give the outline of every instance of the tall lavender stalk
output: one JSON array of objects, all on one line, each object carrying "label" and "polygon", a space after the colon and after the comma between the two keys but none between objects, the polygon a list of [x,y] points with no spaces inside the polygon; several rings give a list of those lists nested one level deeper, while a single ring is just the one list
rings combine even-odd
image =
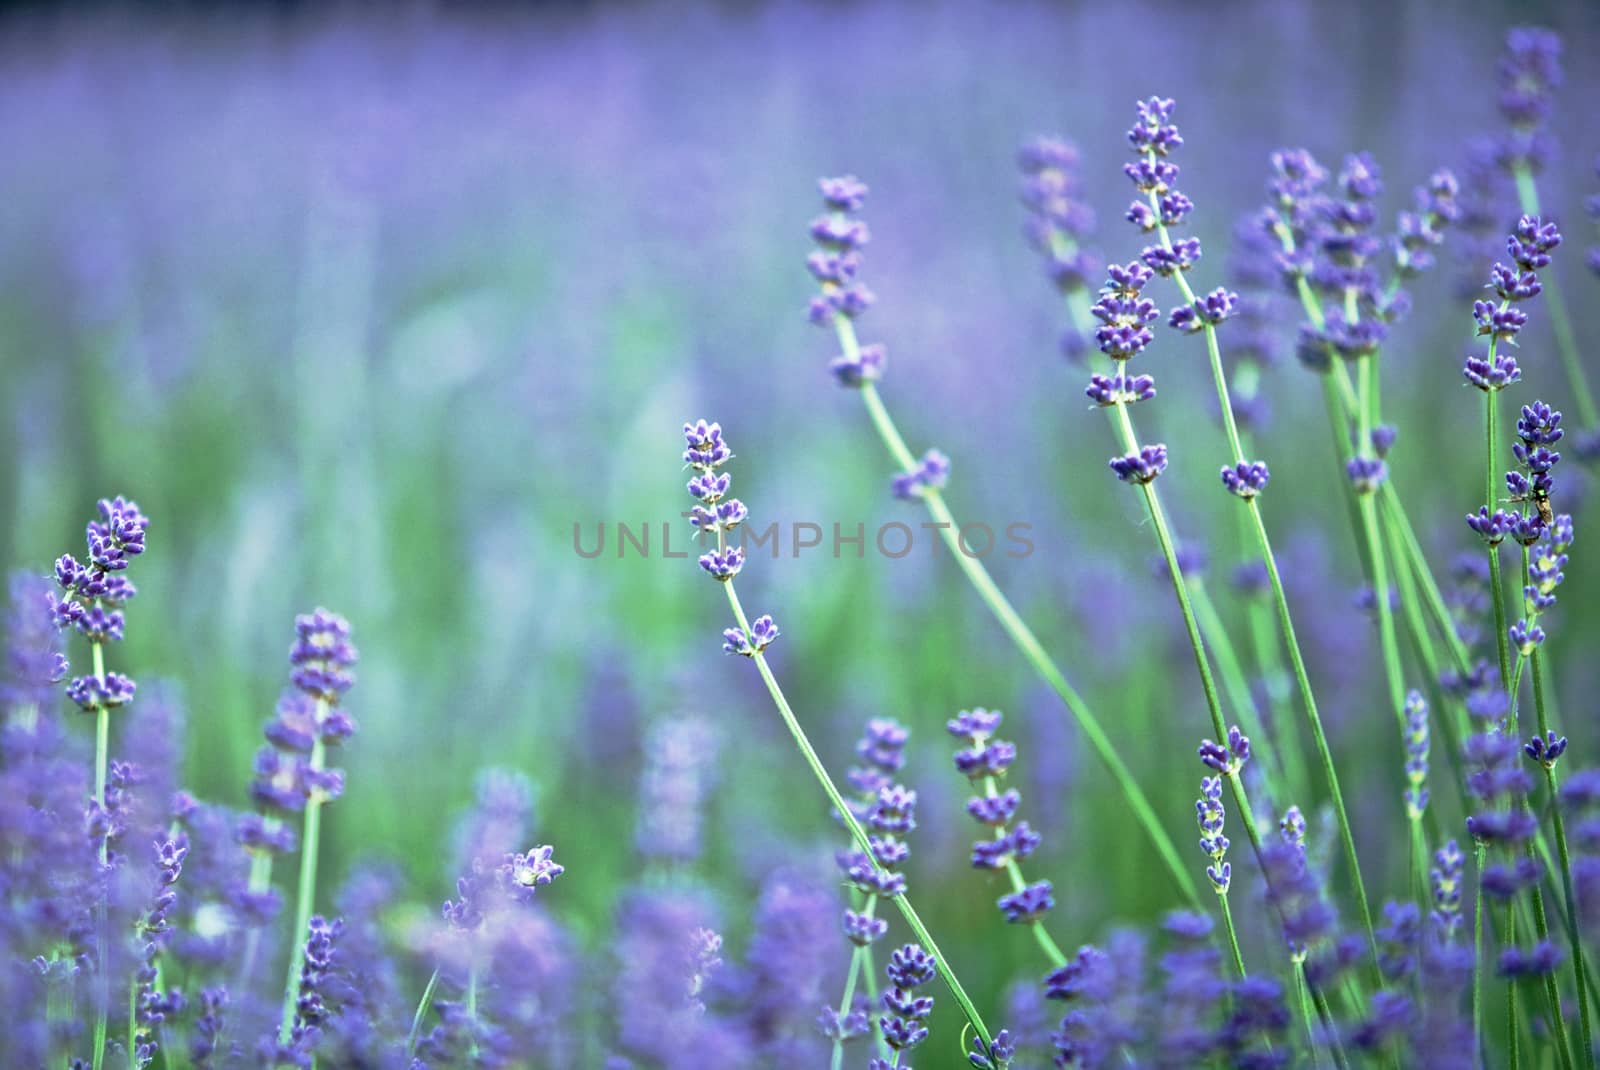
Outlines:
[{"label": "tall lavender stalk", "polygon": [[1030,882],[1024,877],[1020,864],[1036,850],[1042,839],[1025,820],[1013,822],[1021,797],[1016,789],[999,790],[999,781],[1007,774],[1017,754],[1015,744],[994,737],[1002,719],[1001,712],[979,708],[961,711],[947,723],[947,731],[963,745],[954,756],[955,767],[978,791],[966,804],[967,812],[988,834],[974,843],[970,860],[975,869],[1005,872],[1012,891],[999,897],[996,904],[1009,923],[1026,925],[1055,971],[1066,965],[1067,958],[1042,923],[1045,915],[1055,906],[1051,881]]},{"label": "tall lavender stalk", "polygon": [[[1098,260],[1083,248],[1083,239],[1093,220],[1093,213],[1078,197],[1077,150],[1067,143],[1043,137],[1030,144],[1019,155],[1023,173],[1022,198],[1030,213],[1026,231],[1032,244],[1047,258],[1049,275],[1065,296],[1073,326],[1063,339],[1063,349],[1074,361],[1083,358],[1092,339],[1112,358],[1115,375],[1094,375],[1086,392],[1092,402],[1103,409],[1126,449],[1134,449],[1122,425],[1130,404],[1156,396],[1153,376],[1123,374],[1124,361],[1135,353],[1125,348],[1141,338],[1147,321],[1155,317],[1155,306],[1135,301],[1108,307],[1104,291],[1092,306],[1089,302],[1088,282],[1099,268]],[[1182,575],[1206,647],[1214,652],[1229,701],[1249,731],[1260,734],[1261,722],[1231,639],[1196,570],[1185,566],[1180,541],[1163,518],[1163,526],[1176,549]],[[1108,350],[1104,329],[1123,325],[1128,328]],[[1144,271],[1143,264],[1117,269],[1125,281],[1129,270]],[[1279,776],[1267,776],[1269,791],[1278,789]],[[1108,312],[1120,320],[1114,325],[1103,320]],[[1163,564],[1170,574],[1171,563],[1163,556]],[[1133,322],[1149,312],[1144,322]]]},{"label": "tall lavender stalk", "polygon": [[[133,502],[120,496],[98,501],[99,520],[88,523],[86,535],[88,562],[82,565],[70,554],[63,555],[55,562],[55,577],[64,594],[53,603],[57,626],[73,626],[90,644],[93,673],[73,678],[67,686],[68,697],[96,719],[92,825],[106,827],[110,713],[132,699],[136,684],[126,676],[105,669],[105,645],[123,639],[124,617],[121,607],[137,593],[124,574],[132,558],[143,553],[148,520]],[[109,993],[105,890],[102,886],[98,908],[98,994],[92,1056],[93,1070],[100,1070],[105,1055]],[[99,839],[98,856],[102,882],[108,865],[108,840],[103,834]]]},{"label": "tall lavender stalk", "polygon": [[1154,809],[1104,729],[1099,717],[1070,683],[976,556],[966,552],[961,543],[960,528],[941,493],[949,471],[949,461],[935,449],[918,459],[912,454],[876,388],[885,366],[885,349],[879,344],[861,345],[853,321],[873,303],[873,295],[860,281],[860,251],[868,239],[867,226],[853,216],[864,203],[868,187],[852,176],[823,179],[819,184],[828,213],[812,222],[810,233],[820,247],[806,262],[821,291],[810,303],[811,322],[833,330],[842,351],[830,367],[840,385],[856,389],[882,442],[901,470],[892,484],[898,497],[921,500],[958,566],[1022,655],[1061,700],[1116,785],[1180,891],[1195,909],[1201,909],[1198,887]]},{"label": "tall lavender stalk", "polygon": [[[894,879],[877,861],[874,845],[825,768],[791,708],[763,652],[780,634],[770,614],[750,622],[732,583],[744,564],[743,548],[729,545],[727,537],[749,514],[740,500],[727,497],[732,477],[717,470],[733,455],[724,440],[720,425],[701,420],[684,426],[685,443],[684,461],[695,473],[688,485],[689,493],[700,503],[693,508],[692,523],[702,534],[716,534],[716,549],[700,556],[698,564],[711,578],[721,583],[738,627],[724,630],[725,649],[753,660],[787,730],[864,857],[880,887],[894,888]],[[978,1036],[988,1045],[992,1039],[979,1013],[906,895],[894,894],[895,905],[919,941],[936,962],[938,972]]]},{"label": "tall lavender stalk", "polygon": [[1265,564],[1279,619],[1279,623],[1338,822],[1345,860],[1363,926],[1376,958],[1376,943],[1369,904],[1343,795],[1289,609],[1280,574],[1257,497],[1268,476],[1264,462],[1249,460],[1244,454],[1221,357],[1216,327],[1233,311],[1237,298],[1220,288],[1199,299],[1186,276],[1200,256],[1199,239],[1190,238],[1174,241],[1168,228],[1184,221],[1193,204],[1172,186],[1179,170],[1166,156],[1183,142],[1171,119],[1174,102],[1155,97],[1140,104],[1138,121],[1130,132],[1130,142],[1137,159],[1123,168],[1144,198],[1129,209],[1129,219],[1157,239],[1140,257],[1148,268],[1173,279],[1186,303],[1171,312],[1168,322],[1178,329],[1203,334],[1232,463],[1221,467],[1223,485],[1241,499],[1248,512],[1261,560]]},{"label": "tall lavender stalk", "polygon": [[308,945],[318,936],[311,927],[316,889],[322,806],[343,794],[343,772],[326,766],[327,748],[342,742],[354,732],[355,723],[338,705],[355,680],[349,671],[358,655],[349,641],[349,624],[341,617],[320,608],[295,620],[296,638],[290,652],[293,685],[311,701],[309,722],[302,726],[309,748],[295,765],[296,791],[305,799],[294,930],[295,938],[286,977],[279,1033],[280,1045],[289,1045],[296,1027],[297,1002],[302,985]]}]

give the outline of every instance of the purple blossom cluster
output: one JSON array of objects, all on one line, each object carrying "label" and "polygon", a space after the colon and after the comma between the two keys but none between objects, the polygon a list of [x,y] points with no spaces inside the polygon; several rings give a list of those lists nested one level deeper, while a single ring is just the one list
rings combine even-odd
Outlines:
[{"label": "purple blossom cluster", "polygon": [[881,378],[887,358],[882,344],[859,345],[852,330],[845,332],[841,324],[851,323],[875,303],[875,295],[860,281],[861,251],[870,239],[869,228],[854,215],[863,207],[869,188],[853,175],[819,179],[819,187],[827,212],[813,220],[809,231],[817,249],[807,257],[806,266],[818,285],[818,293],[811,299],[808,311],[810,321],[817,326],[836,329],[845,341],[845,352],[831,361],[830,370],[841,386],[858,387]]},{"label": "purple blossom cluster", "polygon": [[1003,717],[1000,712],[976,708],[962,711],[946,723],[948,732],[963,745],[953,757],[957,771],[969,780],[977,792],[967,800],[966,811],[987,833],[974,843],[971,853],[971,866],[983,870],[1007,872],[1014,889],[998,899],[997,906],[1010,923],[1036,923],[1055,906],[1051,882],[1027,883],[1018,866],[1039,847],[1042,838],[1025,820],[1013,821],[1022,799],[1016,788],[999,789],[1016,756],[1015,745],[994,737]]}]

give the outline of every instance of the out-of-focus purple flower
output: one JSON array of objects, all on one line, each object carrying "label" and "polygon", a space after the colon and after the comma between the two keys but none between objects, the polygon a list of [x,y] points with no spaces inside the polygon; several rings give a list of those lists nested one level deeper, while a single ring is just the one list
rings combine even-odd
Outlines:
[{"label": "out-of-focus purple flower", "polygon": [[701,854],[703,809],[715,782],[721,738],[714,725],[701,718],[685,716],[665,719],[652,726],[645,739],[645,765],[640,777],[638,817],[634,845],[646,860],[680,864],[693,862]]},{"label": "out-of-focus purple flower", "polygon": [[[856,319],[876,301],[871,291],[860,281],[861,251],[870,238],[866,224],[853,216],[864,205],[868,187],[853,176],[819,179],[819,187],[828,213],[812,221],[810,235],[819,248],[808,257],[806,265],[820,288],[810,300],[808,314],[811,322],[822,327],[836,327],[842,322]],[[840,385],[859,387],[880,377],[883,366],[883,348],[858,346],[851,331],[846,352],[832,361],[830,368]]]},{"label": "out-of-focus purple flower", "polygon": [[1441,939],[1448,941],[1452,940],[1461,922],[1462,893],[1465,858],[1455,840],[1451,839],[1433,855],[1433,864],[1429,873],[1433,907],[1430,917]]},{"label": "out-of-focus purple flower", "polygon": [[1068,141],[1043,136],[1025,145],[1017,156],[1022,175],[1020,197],[1028,213],[1024,234],[1045,259],[1048,273],[1062,293],[1081,292],[1099,269],[1098,258],[1082,248],[1082,240],[1094,230],[1095,213],[1083,199],[1078,150]]},{"label": "out-of-focus purple flower", "polygon": [[1559,37],[1550,30],[1531,27],[1518,27],[1508,31],[1505,50],[1498,67],[1499,109],[1510,127],[1497,146],[1497,158],[1502,165],[1514,171],[1520,168],[1538,171],[1553,151],[1543,127],[1549,115],[1554,90],[1562,84],[1561,45]]},{"label": "out-of-focus purple flower", "polygon": [[942,489],[946,484],[950,468],[950,462],[947,456],[937,449],[929,449],[914,467],[893,477],[892,490],[895,497],[906,500],[914,500],[923,496],[927,491]]},{"label": "out-of-focus purple flower", "polygon": [[1387,465],[1382,459],[1375,457],[1365,457],[1357,456],[1350,459],[1346,467],[1347,476],[1357,494],[1370,494],[1375,492],[1387,478]]},{"label": "out-of-focus purple flower", "polygon": [[1412,690],[1406,696],[1404,707],[1406,727],[1404,738],[1406,758],[1404,767],[1407,783],[1403,796],[1408,818],[1415,821],[1421,818],[1429,803],[1429,792],[1426,785],[1429,768],[1430,735],[1429,730],[1429,706],[1420,691]]},{"label": "out-of-focus purple flower", "polygon": [[835,965],[839,959],[836,940],[837,893],[819,878],[781,867],[765,878],[755,905],[745,971],[734,987],[754,1060],[763,1065],[816,1065],[826,1060],[824,1041],[816,1027],[816,1010],[826,1002],[827,984],[836,978]]}]

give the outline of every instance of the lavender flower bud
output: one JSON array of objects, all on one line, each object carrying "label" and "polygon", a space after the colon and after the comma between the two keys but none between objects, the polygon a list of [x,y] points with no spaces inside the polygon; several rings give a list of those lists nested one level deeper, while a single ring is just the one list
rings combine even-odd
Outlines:
[{"label": "lavender flower bud", "polygon": [[1241,461],[1231,466],[1224,466],[1221,470],[1221,481],[1229,492],[1240,498],[1252,498],[1265,489],[1270,479],[1270,473],[1265,462],[1259,461],[1251,462]]},{"label": "lavender flower bud", "polygon": [[1136,484],[1147,484],[1153,482],[1167,467],[1168,457],[1166,444],[1155,444],[1141,447],[1138,452],[1110,459],[1108,465],[1121,481]]}]

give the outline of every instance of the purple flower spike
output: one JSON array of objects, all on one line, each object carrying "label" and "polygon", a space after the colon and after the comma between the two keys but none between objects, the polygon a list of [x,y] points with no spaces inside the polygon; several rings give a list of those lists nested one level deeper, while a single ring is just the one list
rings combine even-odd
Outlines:
[{"label": "purple flower spike", "polygon": [[1510,643],[1525,657],[1530,656],[1544,642],[1545,634],[1541,627],[1526,620],[1520,620],[1509,627],[1508,632]]},{"label": "purple flower spike", "polygon": [[1369,494],[1375,492],[1387,478],[1387,466],[1383,460],[1375,457],[1354,457],[1347,464],[1347,474],[1357,494]]},{"label": "purple flower spike", "polygon": [[553,846],[539,845],[526,852],[507,855],[497,872],[503,886],[519,901],[531,900],[535,889],[548,885],[564,873],[564,867],[553,860]]},{"label": "purple flower spike", "polygon": [[1168,459],[1167,447],[1163,444],[1142,446],[1138,452],[1111,459],[1107,464],[1121,481],[1129,483],[1146,484],[1153,482],[1167,467]]},{"label": "purple flower spike", "polygon": [[972,1051],[968,1055],[968,1061],[975,1070],[1007,1070],[1015,1055],[1016,1045],[1008,1029],[1001,1029],[995,1035],[993,1040],[986,1046],[979,1037],[974,1037],[971,1042]]},{"label": "purple flower spike", "polygon": [[1496,546],[1506,538],[1515,519],[1514,515],[1502,510],[1497,510],[1491,514],[1485,506],[1480,506],[1477,514],[1468,514],[1466,518],[1467,525],[1490,546]]},{"label": "purple flower spike", "polygon": [[842,386],[859,387],[868,382],[875,382],[881,378],[886,362],[885,348],[880,343],[860,346],[855,356],[843,355],[835,358],[830,364],[830,371]]},{"label": "purple flower spike", "polygon": [[310,614],[298,616],[295,621],[296,639],[290,650],[291,678],[294,685],[309,696],[332,705],[337,705],[340,697],[354,684],[354,676],[348,671],[357,659],[357,651],[349,642],[350,626],[344,618],[319,607]]},{"label": "purple flower spike", "polygon": [[922,497],[928,490],[942,489],[946,484],[950,468],[950,462],[947,456],[937,449],[929,449],[913,469],[895,476],[891,485],[895,497],[905,500],[911,500]]},{"label": "purple flower spike", "polygon": [[1251,757],[1250,741],[1236,725],[1229,727],[1226,745],[1208,739],[1204,739],[1196,751],[1203,764],[1224,776],[1234,775]]},{"label": "purple flower spike", "polygon": [[1110,376],[1095,374],[1091,376],[1090,384],[1084,392],[1097,406],[1108,407],[1123,404],[1129,404],[1154,398],[1156,394],[1153,377],[1149,375],[1128,376],[1120,373]]},{"label": "purple flower spike", "polygon": [[867,186],[852,174],[840,177],[819,179],[818,186],[824,201],[829,208],[838,212],[852,212],[859,211],[863,205],[869,191]]},{"label": "purple flower spike", "polygon": [[1262,461],[1248,462],[1241,461],[1232,466],[1224,466],[1221,470],[1221,481],[1229,492],[1241,498],[1250,498],[1257,495],[1267,487],[1270,477],[1267,465]]},{"label": "purple flower spike", "polygon": [[1536,216],[1522,215],[1507,240],[1507,253],[1522,271],[1531,272],[1546,268],[1552,262],[1549,253],[1561,243],[1562,237],[1555,222],[1547,222]]},{"label": "purple flower spike", "polygon": [[1557,761],[1567,749],[1568,741],[1566,737],[1559,737],[1552,731],[1547,731],[1543,737],[1534,735],[1524,747],[1524,751],[1529,758],[1547,769],[1553,769]]},{"label": "purple flower spike", "polygon": [[707,553],[698,559],[700,567],[716,580],[723,582],[733,579],[742,569],[744,561],[743,550],[739,547],[729,547],[724,550]]},{"label": "purple flower spike", "polygon": [[1197,298],[1194,303],[1173,309],[1169,318],[1169,327],[1188,333],[1195,333],[1207,326],[1216,326],[1230,318],[1238,308],[1238,294],[1219,288],[1202,298]]},{"label": "purple flower spike", "polygon": [[1033,883],[1018,891],[1000,897],[996,902],[1009,923],[1030,924],[1036,922],[1054,907],[1052,883],[1046,880]]}]

